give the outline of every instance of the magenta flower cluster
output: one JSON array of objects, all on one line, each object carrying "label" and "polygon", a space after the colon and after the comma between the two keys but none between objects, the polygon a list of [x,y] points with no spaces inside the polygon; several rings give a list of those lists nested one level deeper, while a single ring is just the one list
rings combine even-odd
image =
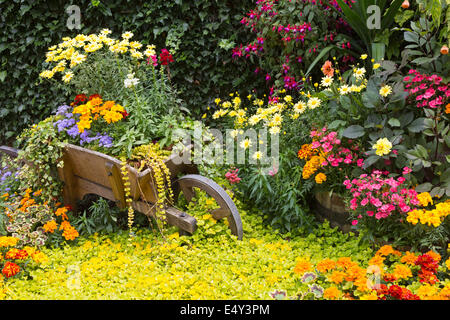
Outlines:
[{"label": "magenta flower cluster", "polygon": [[446,104],[450,95],[450,88],[448,84],[443,84],[441,77],[434,74],[430,76],[422,74],[413,69],[409,71],[409,75],[403,78],[403,80],[408,83],[405,86],[406,90],[409,94],[410,101],[416,104],[418,108],[427,107],[435,109]]},{"label": "magenta flower cluster", "polygon": [[[404,176],[410,173],[410,169],[405,167],[403,171],[403,175],[397,178],[387,176],[390,172],[375,170],[370,175],[366,174],[362,174],[359,179],[347,180],[343,183],[352,194],[352,198],[350,202],[350,209],[365,214],[369,217],[374,217],[379,220],[390,216],[395,213],[405,214],[415,209],[420,203],[417,197],[417,192],[413,189],[407,188],[404,186],[406,179]],[[359,222],[356,218],[352,223],[354,225]],[[363,217],[360,213],[357,218],[359,219]]]},{"label": "magenta flower cluster", "polygon": [[327,154],[326,161],[320,164],[323,166],[331,165],[333,167],[338,167],[342,163],[347,164],[351,164],[356,163],[360,167],[364,166],[363,159],[359,159],[357,154],[359,150],[359,146],[355,144],[350,139],[349,144],[351,145],[350,149],[341,145],[341,140],[337,138],[338,134],[334,131],[328,132],[326,128],[322,128],[321,130],[312,130],[310,134],[314,141],[312,142],[311,147],[313,149],[321,149]]}]

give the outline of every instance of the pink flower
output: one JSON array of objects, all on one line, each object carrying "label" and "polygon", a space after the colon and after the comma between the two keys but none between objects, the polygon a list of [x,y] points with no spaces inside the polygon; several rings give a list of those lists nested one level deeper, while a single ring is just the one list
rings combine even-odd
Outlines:
[{"label": "pink flower", "polygon": [[428,88],[423,96],[424,97],[427,99],[428,99],[434,95],[435,94],[435,90],[433,88],[429,88],[429,90]]},{"label": "pink flower", "polygon": [[358,219],[357,221],[356,219],[352,221],[352,225],[354,226],[358,224]]},{"label": "pink flower", "polygon": [[374,214],[374,212],[372,211],[366,211],[367,215],[369,216],[373,216]]},{"label": "pink flower", "polygon": [[358,159],[357,161],[357,165],[358,167],[362,167],[364,164],[364,163],[363,159]]},{"label": "pink flower", "polygon": [[368,198],[364,198],[361,202],[361,206],[365,206],[369,203],[369,199]]},{"label": "pink flower", "polygon": [[412,168],[411,170],[410,168],[405,166],[403,169],[403,170],[402,174],[404,175],[408,174],[412,172]]}]

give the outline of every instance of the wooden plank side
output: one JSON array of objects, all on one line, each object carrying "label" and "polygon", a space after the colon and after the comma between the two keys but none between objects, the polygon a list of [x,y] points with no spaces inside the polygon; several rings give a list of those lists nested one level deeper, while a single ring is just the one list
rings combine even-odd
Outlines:
[{"label": "wooden plank side", "polygon": [[108,161],[105,164],[105,168],[109,179],[111,188],[115,197],[115,200],[120,209],[124,209],[126,206],[126,204],[124,186],[122,179],[120,170],[118,169],[117,165],[114,164]]},{"label": "wooden plank side", "polygon": [[[167,207],[166,210],[166,218],[169,225],[175,226],[191,234],[197,229],[197,220],[193,217],[173,207]],[[147,215],[154,217],[155,213],[154,211],[154,207],[142,201],[133,201],[132,205],[135,210]]]}]

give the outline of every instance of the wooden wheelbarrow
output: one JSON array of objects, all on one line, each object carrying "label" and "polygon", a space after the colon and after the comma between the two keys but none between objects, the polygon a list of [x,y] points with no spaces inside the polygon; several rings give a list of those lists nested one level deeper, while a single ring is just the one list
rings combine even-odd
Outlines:
[{"label": "wooden wheelbarrow", "polygon": [[[126,207],[125,193],[121,173],[121,161],[105,154],[70,144],[67,144],[63,153],[64,168],[58,168],[58,175],[64,183],[63,196],[65,205],[70,205],[76,212],[77,208],[77,201],[82,199],[86,194],[95,194],[116,202],[121,209]],[[196,189],[202,190],[216,201],[219,207],[211,212],[212,216],[218,220],[226,217],[232,233],[241,241],[243,235],[242,222],[236,206],[225,190],[212,180],[198,174],[196,166],[183,164],[178,154],[174,154],[164,161],[170,171],[172,187],[176,200],[182,191],[188,203],[192,201],[196,193]],[[132,200],[131,205],[137,211],[149,216],[155,217],[155,204],[157,200],[156,186],[152,182],[153,173],[151,168],[140,172],[131,166],[127,165]],[[197,227],[197,222],[195,218],[172,206],[168,206],[165,210],[167,223],[177,227],[185,233],[193,234]],[[12,157],[17,157],[19,150],[4,146],[0,146],[0,152]]]}]

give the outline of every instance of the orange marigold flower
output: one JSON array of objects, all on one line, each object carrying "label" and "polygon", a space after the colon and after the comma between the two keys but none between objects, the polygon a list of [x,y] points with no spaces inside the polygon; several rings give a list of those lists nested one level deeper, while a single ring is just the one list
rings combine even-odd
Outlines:
[{"label": "orange marigold flower", "polygon": [[77,230],[73,227],[71,226],[65,229],[64,228],[63,237],[67,240],[73,240],[79,236],[79,234]]},{"label": "orange marigold flower", "polygon": [[448,103],[445,108],[445,112],[446,114],[450,114],[450,103]]},{"label": "orange marigold flower", "polygon": [[415,253],[407,251],[404,256],[399,260],[403,263],[405,263],[411,265],[415,265],[416,259],[417,261],[417,255],[416,257]]},{"label": "orange marigold flower", "polygon": [[20,267],[16,264],[8,261],[5,264],[2,271],[3,275],[7,278],[9,278],[15,275],[20,272]]},{"label": "orange marigold flower", "polygon": [[357,266],[357,263],[353,262],[350,257],[342,257],[337,260],[337,264],[338,266],[343,268],[346,269],[356,266]]},{"label": "orange marigold flower", "polygon": [[55,220],[50,220],[52,221],[49,221],[45,224],[44,224],[43,228],[45,232],[53,233],[57,228],[57,224]]},{"label": "orange marigold flower", "polygon": [[69,221],[65,220],[66,221],[62,221],[60,225],[60,229],[59,227],[60,230],[65,230],[70,228],[71,227],[72,227]]},{"label": "orange marigold flower", "polygon": [[339,298],[341,296],[342,292],[337,288],[333,286],[334,287],[330,287],[324,290],[323,297],[326,299],[335,300]]},{"label": "orange marigold flower", "polygon": [[58,208],[55,213],[56,216],[61,216],[63,214],[67,213],[68,209],[65,207],[60,207],[62,208]]},{"label": "orange marigold flower", "polygon": [[324,273],[325,273],[336,268],[336,262],[333,260],[327,258],[317,263],[316,268],[319,272]]},{"label": "orange marigold flower", "polygon": [[310,158],[314,153],[314,152],[312,149],[310,144],[306,144],[302,145],[302,146],[300,150],[299,150],[297,155],[299,159],[306,160]]},{"label": "orange marigold flower", "polygon": [[346,275],[346,273],[345,272],[336,270],[337,271],[333,271],[331,275],[328,278],[328,280],[336,284],[338,284],[342,283]]},{"label": "orange marigold flower", "polygon": [[380,267],[381,268],[383,267],[383,263],[385,259],[383,256],[377,254],[370,260],[369,261],[369,265],[375,265]]},{"label": "orange marigold flower", "polygon": [[450,258],[448,259],[447,259],[445,263],[448,270],[450,270]]},{"label": "orange marigold flower", "polygon": [[297,261],[297,263],[294,269],[294,273],[301,275],[302,275],[306,272],[312,270],[312,266],[308,259],[303,258],[299,258]]},{"label": "orange marigold flower", "polygon": [[394,253],[394,249],[389,245],[384,245],[378,250],[376,254],[383,256],[386,256],[390,254]]},{"label": "orange marigold flower", "polygon": [[438,262],[441,260],[441,255],[431,250],[426,253],[426,254],[430,256],[432,257],[430,258],[434,258],[432,259]]}]

